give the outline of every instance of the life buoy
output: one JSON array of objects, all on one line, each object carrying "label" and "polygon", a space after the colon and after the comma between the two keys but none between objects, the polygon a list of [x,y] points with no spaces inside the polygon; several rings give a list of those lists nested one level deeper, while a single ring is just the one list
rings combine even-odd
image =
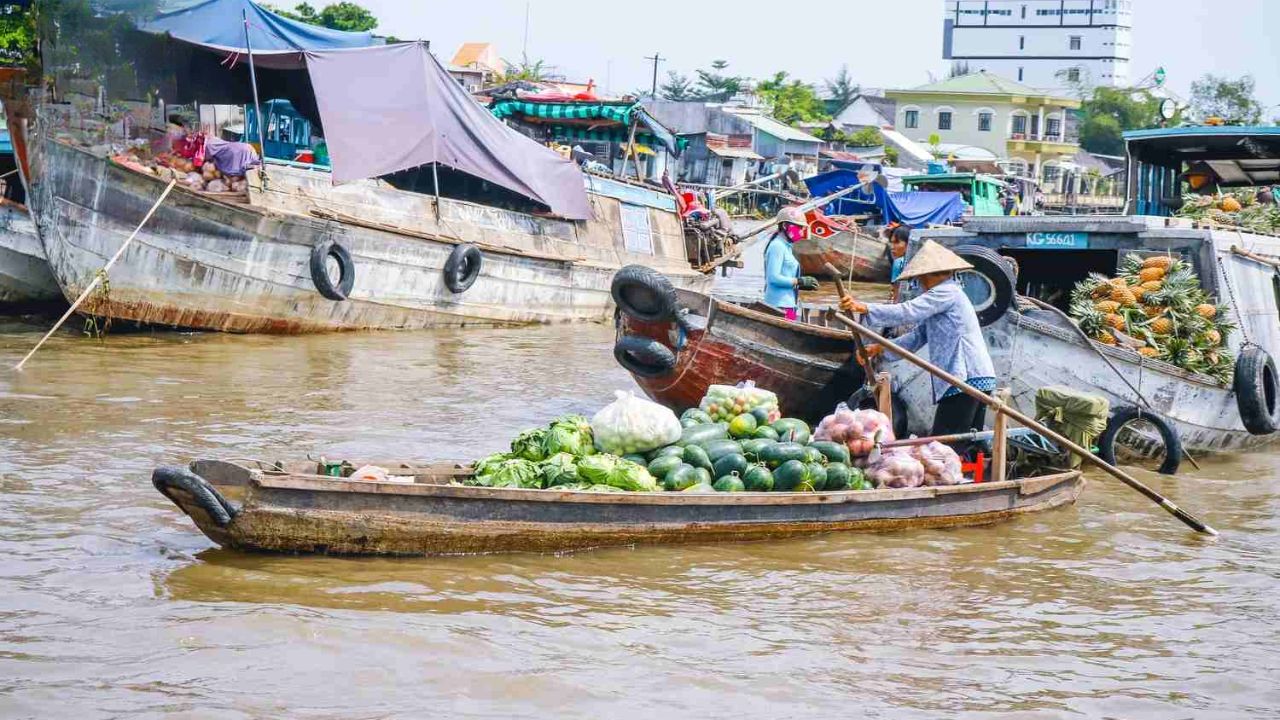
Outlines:
[{"label": "life buoy", "polygon": [[835,230],[824,221],[815,219],[809,225],[810,233],[814,236],[820,238],[828,238],[835,234]]},{"label": "life buoy", "polygon": [[617,340],[614,347],[614,355],[619,364],[631,373],[641,377],[657,377],[669,374],[676,367],[676,356],[672,350],[653,338],[625,335]]},{"label": "life buoy", "polygon": [[451,292],[458,294],[463,293],[474,284],[479,275],[483,260],[483,255],[478,247],[469,243],[455,246],[451,252],[445,264],[443,272],[445,284]]},{"label": "life buoy", "polygon": [[[347,300],[355,282],[355,268],[351,253],[342,245],[333,239],[319,243],[312,248],[310,259],[310,271],[313,282],[318,292],[327,299],[340,302]],[[336,285],[329,272],[328,261],[331,257],[335,260],[341,273]]]},{"label": "life buoy", "polygon": [[1164,448],[1158,473],[1173,475],[1178,471],[1183,455],[1183,447],[1179,436],[1167,420],[1149,410],[1142,410],[1133,406],[1120,406],[1113,411],[1105,428],[1097,440],[1098,452],[1099,457],[1109,464],[1116,465],[1115,445],[1120,432],[1127,425],[1138,420],[1148,423],[1156,429]]},{"label": "life buoy", "polygon": [[1016,283],[1014,270],[1004,256],[986,247],[971,245],[962,245],[953,249],[956,254],[971,264],[975,268],[957,273],[957,277],[974,306],[980,325],[985,327],[1004,316],[1014,302]]},{"label": "life buoy", "polygon": [[623,313],[638,320],[646,322],[656,322],[674,318],[678,310],[678,302],[675,289],[670,280],[652,268],[640,265],[629,265],[622,268],[614,275],[611,285],[611,296]]},{"label": "life buoy", "polygon": [[1275,363],[1268,352],[1257,346],[1249,345],[1241,350],[1236,360],[1233,385],[1237,400],[1239,414],[1243,425],[1253,435],[1265,435],[1273,433],[1280,429],[1280,404],[1277,400],[1277,395],[1280,390]]}]

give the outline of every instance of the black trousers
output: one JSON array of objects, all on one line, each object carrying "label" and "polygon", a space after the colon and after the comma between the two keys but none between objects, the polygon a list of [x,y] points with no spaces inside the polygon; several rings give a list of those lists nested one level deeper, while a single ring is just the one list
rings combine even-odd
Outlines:
[{"label": "black trousers", "polygon": [[964,433],[973,430],[981,430],[985,421],[986,406],[976,399],[961,393],[942,399],[937,405],[931,435],[936,436]]}]

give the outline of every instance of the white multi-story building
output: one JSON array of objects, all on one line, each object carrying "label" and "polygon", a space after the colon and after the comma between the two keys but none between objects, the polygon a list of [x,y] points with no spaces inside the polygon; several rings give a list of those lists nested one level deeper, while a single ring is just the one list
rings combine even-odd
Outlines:
[{"label": "white multi-story building", "polygon": [[943,57],[974,71],[984,70],[1034,87],[1057,89],[1081,84],[1086,87],[1105,86],[1121,87],[1130,85],[1132,0],[944,0],[946,9],[943,40]]}]

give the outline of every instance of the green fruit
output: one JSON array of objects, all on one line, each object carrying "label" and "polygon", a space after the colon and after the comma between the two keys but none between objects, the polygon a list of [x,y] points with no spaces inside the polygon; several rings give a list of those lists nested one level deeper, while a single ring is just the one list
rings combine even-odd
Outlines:
[{"label": "green fruit", "polygon": [[675,468],[669,471],[662,480],[662,484],[665,490],[672,491],[680,491],[685,489],[692,485],[696,484],[699,478],[696,468],[687,464],[681,463]]},{"label": "green fruit", "polygon": [[706,451],[709,458],[713,463],[725,455],[742,453],[742,447],[740,443],[732,440],[716,440],[699,446]]},{"label": "green fruit", "polygon": [[754,438],[767,439],[775,441],[779,440],[779,432],[770,426],[762,426],[757,428],[754,434]]},{"label": "green fruit", "polygon": [[699,483],[707,485],[711,485],[713,481],[710,470],[696,466],[695,471]]},{"label": "green fruit", "polygon": [[625,460],[633,462],[642,466],[647,466],[647,460],[642,454],[627,454],[622,456]]},{"label": "green fruit", "polygon": [[709,483],[699,482],[684,489],[683,492],[696,493],[714,493],[716,491],[713,485]]},{"label": "green fruit", "polygon": [[793,442],[804,444],[808,443],[811,437],[811,432],[807,424],[802,420],[791,418],[782,418],[773,423],[771,427],[778,432],[780,441]]},{"label": "green fruit", "polygon": [[808,446],[818,451],[831,463],[843,463],[847,465],[850,461],[850,455],[847,447],[843,444],[827,441],[813,441]]},{"label": "green fruit", "polygon": [[752,409],[750,413],[755,419],[758,426],[765,426],[769,424],[769,410],[763,406],[757,406],[756,408]]},{"label": "green fruit", "polygon": [[683,413],[680,418],[682,422],[687,421],[691,421],[695,424],[711,424],[714,422],[710,415],[698,408],[690,408]]},{"label": "green fruit", "polygon": [[742,475],[750,465],[744,455],[736,453],[732,454],[728,454],[713,462],[713,475],[718,478],[722,478],[728,475],[733,474]]},{"label": "green fruit", "polygon": [[679,457],[683,454],[683,447],[676,445],[670,445],[653,451],[649,454],[650,460],[656,459],[660,457],[672,456]]},{"label": "green fruit", "polygon": [[728,438],[727,425],[717,423],[708,425],[700,425],[683,429],[680,440],[676,443],[682,446],[697,445],[716,440]]},{"label": "green fruit", "polygon": [[668,455],[653,459],[647,466],[650,474],[660,481],[664,479],[669,473],[682,465],[683,461],[681,457]]},{"label": "green fruit", "polygon": [[828,478],[825,464],[816,462],[807,463],[810,478],[809,485],[813,491],[822,491],[826,489]]},{"label": "green fruit", "polygon": [[846,490],[850,488],[851,470],[846,464],[838,462],[832,462],[826,466],[826,484],[824,489],[827,491],[835,491]]},{"label": "green fruit", "polygon": [[702,448],[696,445],[689,445],[684,448],[682,455],[683,461],[697,468],[703,468],[709,471],[712,467],[712,463],[707,454]]},{"label": "green fruit", "polygon": [[721,477],[712,485],[717,492],[742,492],[746,490],[745,485],[741,478],[736,474]]},{"label": "green fruit", "polygon": [[691,427],[695,427],[701,424],[697,420],[691,419],[683,419],[680,421],[682,428],[686,429]]},{"label": "green fruit", "polygon": [[774,485],[775,490],[786,492],[810,489],[809,467],[797,458],[783,463],[773,471]]},{"label": "green fruit", "polygon": [[765,467],[761,465],[751,465],[742,475],[743,481],[745,486],[748,491],[764,492],[771,491],[774,486],[774,478],[772,473]]},{"label": "green fruit", "polygon": [[729,431],[731,436],[737,438],[747,438],[752,437],[758,425],[756,418],[750,414],[743,414],[737,416],[730,422]]},{"label": "green fruit", "polygon": [[863,470],[859,468],[854,468],[850,467],[850,489],[855,490],[868,490],[875,489],[873,485],[866,477]]},{"label": "green fruit", "polygon": [[812,463],[825,464],[827,460],[826,456],[818,450],[810,446],[805,446],[805,462]]},{"label": "green fruit", "polygon": [[756,438],[741,442],[742,452],[751,462],[757,462],[760,460],[759,455],[760,451],[769,446],[776,444],[776,441],[765,438]]},{"label": "green fruit", "polygon": [[806,447],[797,443],[784,443],[780,442],[762,449],[758,453],[761,460],[765,462],[770,468],[776,468],[790,460],[803,461],[806,457]]}]

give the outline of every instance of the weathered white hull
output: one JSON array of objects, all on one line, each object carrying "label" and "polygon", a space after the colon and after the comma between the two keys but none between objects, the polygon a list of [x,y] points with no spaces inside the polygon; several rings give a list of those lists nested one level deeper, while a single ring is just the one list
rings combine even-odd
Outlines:
[{"label": "weathered white hull", "polygon": [[[284,169],[271,168],[268,185],[251,206],[225,202],[176,188],[112,269],[106,289],[94,293],[84,306],[85,313],[149,324],[237,332],[299,333],[344,330],[595,321],[611,318],[610,280],[615,269],[634,258],[620,258],[613,238],[591,238],[599,223],[569,223],[445,200],[433,225],[422,227],[423,210],[416,208],[418,226],[413,234],[385,229],[395,226],[368,204],[369,198],[411,195],[392,191],[363,197],[352,207],[328,207],[305,196],[308,187]],[[164,188],[159,179],[117,165],[80,149],[46,139],[40,145],[31,198],[55,278],[67,297],[76,297],[129,235]],[[347,301],[334,302],[318,294],[310,273],[311,248],[324,240],[336,240],[348,249],[354,259],[355,283]],[[485,248],[480,277],[465,293],[455,294],[445,286],[443,271],[448,256],[459,242],[478,242]],[[671,274],[678,285],[706,289],[713,280],[685,266]],[[655,230],[655,255],[673,242]],[[615,199],[601,198],[602,209],[617,212]],[[350,222],[343,210],[365,222]],[[263,208],[262,198],[277,203]],[[414,195],[426,206],[431,199]]]},{"label": "weathered white hull", "polygon": [[22,208],[7,204],[0,207],[0,305],[11,306],[37,305],[61,301],[62,294],[50,269],[33,223],[28,213]]}]

